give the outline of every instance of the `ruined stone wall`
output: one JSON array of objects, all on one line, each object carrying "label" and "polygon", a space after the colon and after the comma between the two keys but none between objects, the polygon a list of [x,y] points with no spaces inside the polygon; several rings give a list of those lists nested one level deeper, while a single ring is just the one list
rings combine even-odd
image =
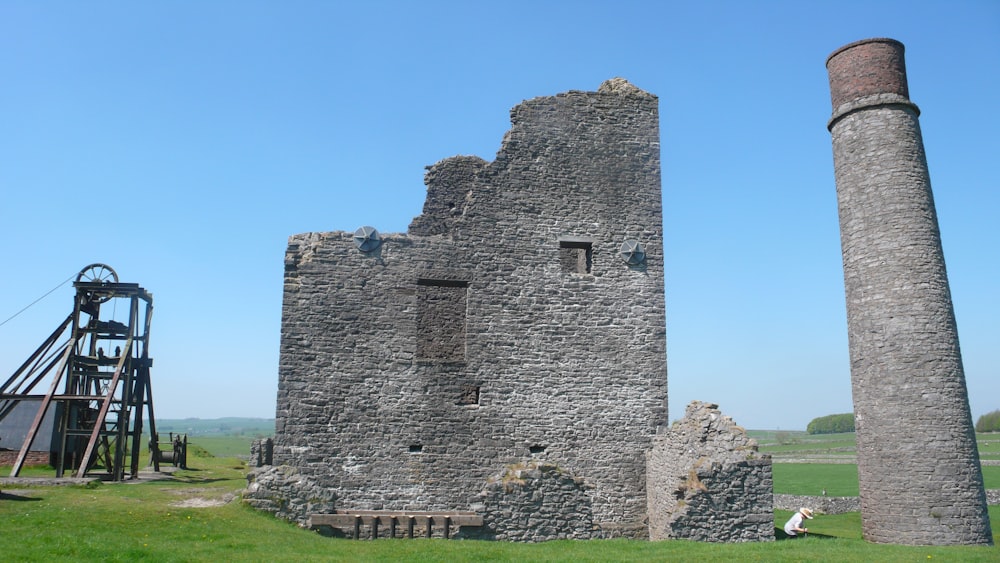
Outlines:
[{"label": "ruined stone wall", "polygon": [[[667,387],[657,98],[620,80],[606,82],[598,92],[572,92],[526,101],[511,110],[511,126],[493,163],[474,157],[449,157],[427,171],[427,202],[407,234],[386,234],[378,251],[360,253],[350,232],[307,233],[290,237],[286,258],[274,460],[333,490],[339,509],[469,510],[490,477],[508,465],[531,460],[553,463],[587,483],[595,524],[609,535],[645,534],[645,453],[658,426],[666,421]],[[642,243],[646,259],[627,264],[618,253],[627,238]]]},{"label": "ruined stone wall", "polygon": [[591,498],[588,494],[585,480],[566,473],[556,465],[532,462],[514,465],[491,477],[481,496],[484,520],[487,524],[475,538],[531,542],[559,539],[591,539],[602,536],[600,528],[594,524]]},{"label": "ruined stone wall", "polygon": [[875,542],[913,544],[979,544],[992,542],[956,327],[916,106],[909,100],[902,44],[888,39],[874,39],[850,44],[833,53],[827,61],[834,112],[829,127],[832,135],[842,243],[864,538]]},{"label": "ruined stone wall", "polygon": [[648,503],[650,540],[683,539],[714,542],[770,541],[774,539],[773,506],[773,485],[770,456],[758,454],[757,443],[729,417],[722,415],[715,404],[694,401],[687,407],[685,416],[656,438],[648,455]]},{"label": "ruined stone wall", "polygon": [[774,494],[774,508],[783,510],[796,511],[803,507],[807,507],[819,514],[840,514],[860,511],[860,497],[809,496],[780,494]]},{"label": "ruined stone wall", "polygon": [[251,441],[250,455],[247,463],[249,467],[263,467],[273,465],[273,438],[264,438]]},{"label": "ruined stone wall", "polygon": [[247,474],[248,485],[242,494],[243,502],[256,509],[272,513],[279,517],[304,524],[312,513],[327,513],[335,511],[335,494],[327,487],[301,474],[297,468],[285,465],[277,466],[260,466]]}]

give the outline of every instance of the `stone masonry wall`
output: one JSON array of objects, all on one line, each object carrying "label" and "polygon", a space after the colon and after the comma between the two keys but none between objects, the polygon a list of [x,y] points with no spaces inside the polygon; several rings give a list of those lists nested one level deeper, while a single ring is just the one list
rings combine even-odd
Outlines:
[{"label": "stone masonry wall", "polygon": [[261,467],[268,466],[273,464],[273,438],[264,438],[252,441],[248,463],[248,467]]},{"label": "stone masonry wall", "polygon": [[[493,163],[474,157],[453,157],[437,163],[426,172],[427,198],[422,215],[413,220],[408,234],[384,234],[379,249],[361,253],[349,232],[307,233],[290,237],[286,255],[274,459],[333,492],[339,509],[400,510],[470,510],[492,474],[525,459],[545,460],[586,481],[595,524],[607,535],[645,528],[645,452],[667,416],[666,348],[657,98],[617,78],[594,92],[572,92],[526,101],[511,110],[511,126]],[[627,238],[643,244],[646,260],[629,265],[618,254]],[[583,257],[569,266],[561,259],[568,251]]]},{"label": "stone masonry wall", "polygon": [[716,542],[770,541],[774,539],[773,507],[773,485],[770,457],[758,454],[756,441],[748,437],[745,431],[718,410],[717,405],[694,401],[687,408],[684,418],[674,423],[668,431],[656,437],[648,458],[648,483],[649,531],[650,539],[685,539]]},{"label": "stone masonry wall", "polygon": [[305,525],[310,514],[332,512],[335,508],[335,497],[329,489],[302,475],[296,468],[288,466],[266,466],[253,469],[247,476],[248,486],[243,492],[242,499],[244,503],[256,509],[272,513],[281,518]]},{"label": "stone masonry wall", "polygon": [[890,39],[874,39],[846,45],[827,59],[834,110],[829,126],[832,136],[844,266],[852,383],[857,435],[857,452],[864,537],[872,542],[911,544],[992,544],[989,520],[952,304],[916,106],[909,100],[902,44]]},{"label": "stone masonry wall", "polygon": [[601,531],[594,523],[591,500],[584,480],[567,474],[556,465],[536,462],[514,464],[491,478],[481,496],[484,519],[488,524],[480,537],[499,540],[532,542],[559,539],[591,539],[600,537]]}]

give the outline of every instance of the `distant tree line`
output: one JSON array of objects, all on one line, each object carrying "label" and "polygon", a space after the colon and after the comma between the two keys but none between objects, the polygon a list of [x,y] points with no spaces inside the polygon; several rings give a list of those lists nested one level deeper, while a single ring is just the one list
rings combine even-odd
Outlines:
[{"label": "distant tree line", "polygon": [[1000,431],[1000,410],[996,410],[980,416],[975,425],[975,430],[978,432],[995,432]]},{"label": "distant tree line", "polygon": [[829,415],[813,419],[807,426],[807,433],[811,435],[816,434],[823,434],[853,432],[855,431],[855,423],[853,413]]}]

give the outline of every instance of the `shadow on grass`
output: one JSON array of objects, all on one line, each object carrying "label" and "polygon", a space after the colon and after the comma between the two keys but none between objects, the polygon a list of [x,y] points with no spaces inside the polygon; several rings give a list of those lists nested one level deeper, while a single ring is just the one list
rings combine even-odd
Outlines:
[{"label": "shadow on grass", "polygon": [[23,496],[15,494],[11,494],[5,493],[0,492],[0,501],[38,501],[42,500],[42,498]]},{"label": "shadow on grass", "polygon": [[179,476],[175,475],[164,481],[166,482],[170,482],[190,484],[194,483],[203,484],[226,481],[233,481],[233,478],[218,477],[214,478],[191,476]]},{"label": "shadow on grass", "polygon": [[823,534],[810,533],[795,537],[789,535],[781,528],[775,527],[775,541],[794,540],[815,538],[820,539],[837,539],[836,536],[825,535]]}]

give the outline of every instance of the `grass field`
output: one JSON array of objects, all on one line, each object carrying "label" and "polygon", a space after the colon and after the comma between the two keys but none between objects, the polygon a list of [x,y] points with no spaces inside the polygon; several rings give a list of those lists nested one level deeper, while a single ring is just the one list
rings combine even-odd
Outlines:
[{"label": "grass field", "polygon": [[[747,432],[757,440],[761,451],[771,455],[776,463],[791,462],[802,460],[809,460],[817,462],[843,460],[851,460],[856,453],[855,433],[828,434],[824,435],[811,435],[801,431],[763,431],[757,430]],[[1000,433],[977,433],[977,444],[981,460],[1000,460]]]},{"label": "grass field", "polygon": [[977,439],[978,447],[981,459],[987,459],[996,460],[1000,459],[1000,434],[996,433],[989,434],[978,434]]},{"label": "grass field", "polygon": [[[861,540],[860,514],[820,515],[810,523],[811,535],[803,540],[748,544],[717,544],[680,541],[653,542],[633,541],[558,541],[539,544],[441,540],[357,541],[326,538],[240,505],[237,494],[245,485],[246,468],[241,460],[221,454],[242,448],[242,441],[204,437],[191,439],[190,469],[177,471],[170,479],[135,483],[26,488],[5,487],[0,497],[0,533],[4,561],[525,561],[679,561],[702,560],[791,561],[821,560],[838,561],[1000,561],[1000,547],[918,547],[871,545]],[[825,486],[830,494],[850,493],[853,464],[774,464],[775,491],[814,494]],[[989,507],[995,538],[1000,524],[1000,507]],[[776,510],[775,523],[782,524],[791,513]],[[37,469],[50,477],[52,469]],[[856,472],[853,477],[854,495],[857,487]],[[205,449],[221,455],[215,458]]]},{"label": "grass field", "polygon": [[[275,427],[274,419],[228,417],[213,419],[199,419],[195,418],[183,419],[156,419],[157,432],[162,436],[171,432],[185,434],[190,437],[215,436],[273,436]],[[148,420],[144,427],[149,428]]]},{"label": "grass field", "polygon": [[[829,496],[857,496],[859,492],[857,466],[853,464],[791,463],[774,463],[772,467],[775,493],[819,496],[824,488]],[[1000,466],[982,466],[985,489],[1000,489]]]},{"label": "grass field", "polygon": [[251,442],[255,439],[250,436],[205,436],[192,439],[192,443],[201,447],[219,457],[231,457],[248,456],[250,452]]},{"label": "grass field", "polygon": [[804,495],[819,496],[825,488],[829,496],[858,496],[859,490],[857,466],[853,464],[785,463],[774,463],[772,467],[774,486],[774,492],[780,494]]}]

